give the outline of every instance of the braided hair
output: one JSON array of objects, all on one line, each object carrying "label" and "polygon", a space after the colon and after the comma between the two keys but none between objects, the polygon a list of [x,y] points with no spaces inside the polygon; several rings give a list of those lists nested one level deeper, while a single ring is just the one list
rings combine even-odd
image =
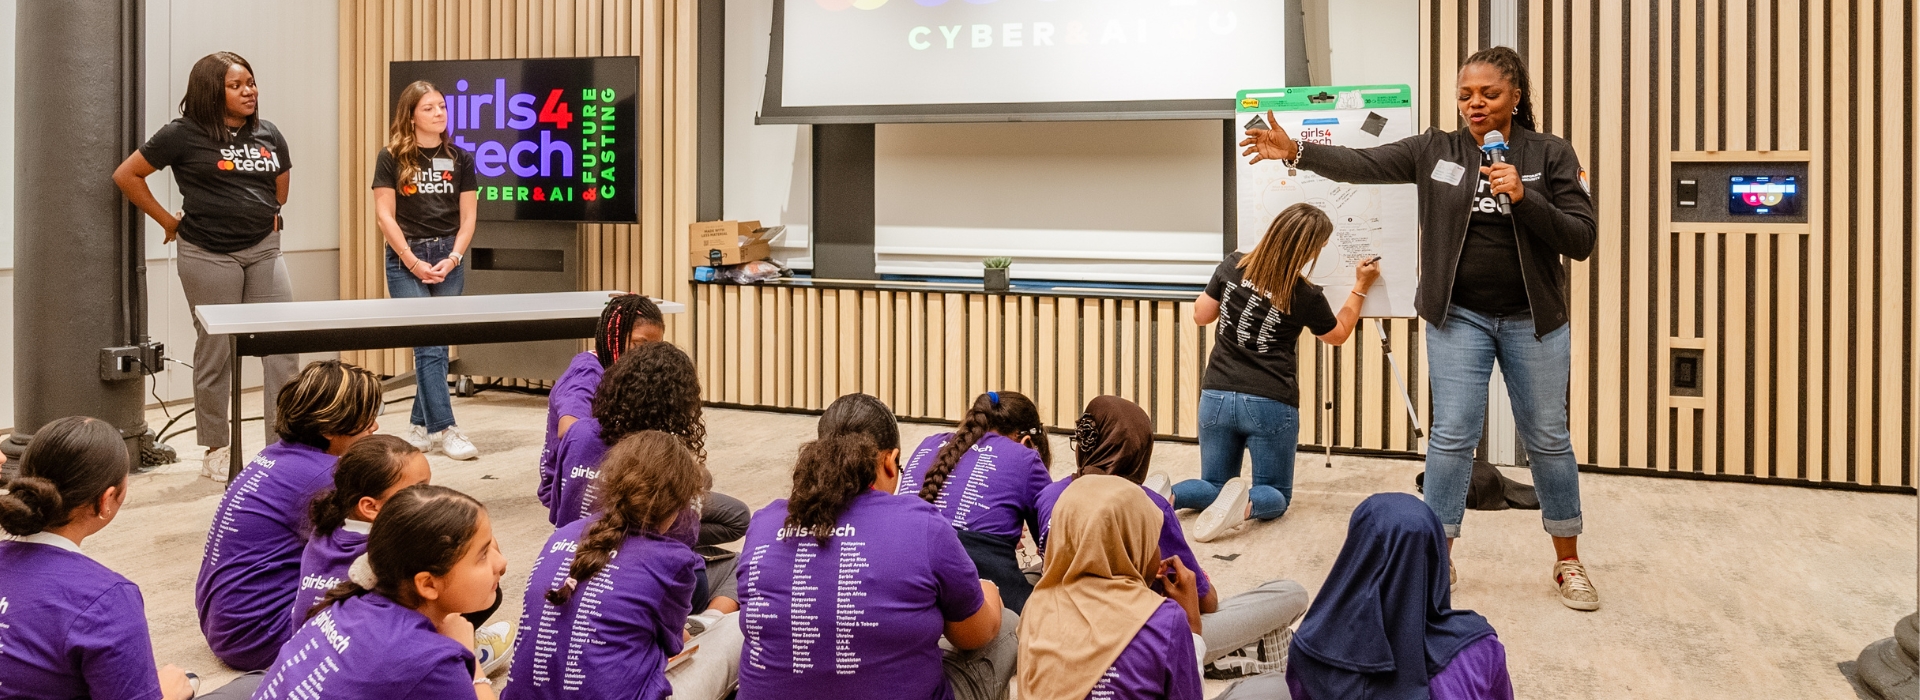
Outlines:
[{"label": "braided hair", "polygon": [[671,343],[657,342],[643,345],[627,353],[606,373],[593,399],[592,415],[600,424],[600,438],[609,447],[616,445],[628,435],[646,430],[657,430],[677,436],[701,462],[705,462],[703,409],[696,371],[691,358]]},{"label": "braided hair", "polygon": [[919,497],[931,503],[936,501],[961,457],[991,431],[1011,438],[1030,437],[1033,447],[1046,465],[1051,465],[1050,448],[1035,404],[1021,393],[1009,392],[985,392],[975,400],[951,438],[940,449],[924,475]]},{"label": "braided hair", "polygon": [[1504,46],[1496,46],[1473,53],[1461,66],[1483,64],[1494,68],[1520,92],[1519,104],[1512,118],[1512,122],[1530,131],[1538,131],[1536,126],[1528,71],[1523,58],[1512,49]]},{"label": "braided hair", "polygon": [[596,327],[594,351],[602,368],[609,368],[630,349],[628,345],[633,328],[639,325],[650,325],[664,328],[664,317],[660,309],[647,296],[636,294],[628,294],[612,298],[604,308]]},{"label": "braided hair", "polygon": [[615,445],[602,462],[598,514],[582,534],[565,583],[545,594],[546,601],[557,606],[566,604],[578,586],[603,571],[625,539],[647,529],[653,529],[683,513],[707,488],[711,477],[676,436],[652,430],[632,434]]},{"label": "braided hair", "polygon": [[780,538],[814,536],[821,547],[825,547],[834,528],[853,500],[869,489],[878,476],[879,450],[870,436],[858,432],[848,432],[827,436],[802,446],[795,466],[787,515]]}]

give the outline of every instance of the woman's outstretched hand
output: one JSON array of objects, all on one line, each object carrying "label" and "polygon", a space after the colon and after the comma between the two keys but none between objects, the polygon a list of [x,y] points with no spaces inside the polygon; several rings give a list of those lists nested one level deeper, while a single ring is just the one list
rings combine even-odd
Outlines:
[{"label": "woman's outstretched hand", "polygon": [[1240,142],[1240,146],[1246,147],[1242,155],[1251,156],[1249,163],[1258,163],[1264,160],[1294,160],[1298,154],[1298,146],[1284,130],[1279,128],[1273,112],[1269,110],[1266,115],[1266,122],[1270,128],[1264,129],[1249,129],[1245,131],[1247,138]]}]

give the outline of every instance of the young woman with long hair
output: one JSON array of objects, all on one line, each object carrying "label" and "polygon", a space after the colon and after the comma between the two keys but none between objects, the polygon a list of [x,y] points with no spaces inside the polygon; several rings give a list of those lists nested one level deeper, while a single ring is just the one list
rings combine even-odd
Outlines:
[{"label": "young woman with long hair", "polygon": [[739,693],[740,700],[786,700],[792,698],[833,698],[839,700],[1004,698],[1013,667],[1018,616],[1002,609],[994,584],[980,580],[950,524],[923,499],[893,495],[900,475],[893,462],[867,434],[847,430],[803,445],[794,470],[791,497],[775,501],[755,515],[743,548],[740,571],[742,648]]},{"label": "young woman with long hair", "polygon": [[[114,170],[113,180],[127,198],[162,227],[166,244],[179,240],[177,270],[189,306],[293,301],[291,288],[281,250],[281,208],[289,199],[291,160],[286,140],[272,123],[259,117],[259,91],[251,65],[237,54],[222,51],[200,58],[189,71],[180,117],[163,126]],[[193,375],[196,441],[203,446],[202,475],[222,483],[228,478],[229,402],[231,358],[228,338],[209,336],[194,317]],[[262,357],[264,421],[269,434],[277,423],[275,397],[297,372],[297,354]],[[169,212],[153,194],[145,179],[161,168],[171,168],[181,197],[181,212]]]},{"label": "young woman with long hair", "polygon": [[293,383],[279,394],[276,431],[281,440],[263,449],[224,493],[213,517],[195,587],[195,601],[201,628],[214,655],[234,668],[246,671],[266,669],[292,631],[302,553],[307,538],[310,506],[316,496],[331,486],[335,462],[357,441],[375,431],[382,406],[381,380],[369,371],[334,359],[310,363]]},{"label": "young woman with long hair", "polygon": [[0,530],[13,537],[0,540],[0,646],[0,697],[190,700],[195,692],[186,674],[172,664],[156,670],[143,598],[137,585],[86,555],[81,548],[83,541],[110,525],[126,503],[130,460],[125,440],[114,427],[93,418],[71,417],[54,420],[36,432],[23,457],[19,476],[0,486]]},{"label": "young woman with long hair", "polygon": [[322,605],[288,641],[254,693],[255,700],[280,700],[284,698],[451,700],[493,700],[495,695],[475,656],[475,632],[464,614],[485,609],[495,598],[507,562],[496,543],[488,511],[475,499],[446,487],[420,484],[399,491],[386,504],[367,537],[367,567],[328,593]]},{"label": "young woman with long hair", "polygon": [[[1172,505],[1157,492],[1144,486],[1151,462],[1153,445],[1152,420],[1138,405],[1118,396],[1101,396],[1091,400],[1077,422],[1073,440],[1077,472],[1045,489],[1035,501],[1041,530],[1035,538],[1045,561],[1050,555],[1049,542],[1051,521],[1056,504],[1077,478],[1089,475],[1119,476],[1139,486],[1162,515],[1157,544],[1160,558],[1178,559],[1182,575],[1191,575],[1202,623],[1199,631],[1205,642],[1203,662],[1216,665],[1216,675],[1231,677],[1260,673],[1279,667],[1290,627],[1307,609],[1308,595],[1303,586],[1291,580],[1275,579],[1230,597],[1223,597],[1211,582],[1188,543]],[[1171,593],[1157,580],[1150,585],[1163,594]]]},{"label": "young woman with long hair", "polygon": [[1039,532],[1034,505],[1037,494],[1051,484],[1049,443],[1035,404],[1021,393],[1009,392],[987,392],[977,397],[953,433],[933,435],[925,439],[904,464],[898,493],[915,495],[929,502],[952,524],[980,574],[998,586],[1007,609],[1020,613],[1032,589],[1017,557],[1023,526],[1030,532]]},{"label": "young woman with long hair", "polygon": [[[1309,203],[1292,204],[1275,217],[1261,241],[1248,254],[1233,253],[1216,268],[1205,291],[1195,300],[1194,321],[1202,325],[1216,322],[1216,340],[1203,378],[1200,415],[1201,478],[1181,482],[1173,487],[1174,507],[1205,510],[1195,524],[1194,538],[1208,543],[1247,519],[1274,520],[1285,514],[1291,500],[1299,424],[1299,398],[1296,355],[1300,331],[1304,328],[1332,346],[1345,342],[1357,322],[1362,301],[1379,273],[1376,259],[1362,260],[1355,269],[1356,283],[1337,314],[1306,276],[1334,229],[1325,212]],[[1241,477],[1242,453],[1252,454],[1252,484]]]},{"label": "young woman with long hair", "polygon": [[[516,646],[513,666],[515,679],[503,695],[509,700],[592,698],[718,700],[729,688],[740,641],[735,617],[721,617],[700,637],[683,645],[682,631],[687,622],[704,560],[667,533],[707,489],[707,471],[677,437],[653,430],[628,435],[612,448],[600,466],[599,508],[590,517],[557,528],[535,560],[524,597],[521,638],[537,640]],[[667,670],[670,659],[696,646],[695,659],[703,662],[698,679]]]},{"label": "young woman with long hair", "polygon": [[[472,153],[453,144],[444,94],[428,81],[416,81],[403,88],[394,107],[386,145],[379,151],[371,186],[377,223],[387,246],[385,267],[389,297],[400,298],[461,295],[464,287],[464,255],[470,246],[477,218],[477,178]],[[467,460],[478,457],[477,449],[459,429],[452,412],[447,381],[448,347],[414,347],[416,390],[406,439],[424,453],[438,446],[450,459]]]},{"label": "young woman with long hair", "polygon": [[[1571,367],[1571,333],[1564,259],[1584,260],[1594,251],[1596,236],[1594,209],[1577,153],[1564,139],[1535,130],[1530,80],[1524,60],[1510,48],[1494,47],[1470,55],[1456,75],[1457,105],[1464,126],[1453,132],[1434,131],[1365,150],[1295,142],[1282,130],[1250,130],[1243,144],[1254,162],[1279,159],[1335,180],[1358,183],[1414,183],[1422,214],[1416,309],[1423,320],[1433,404],[1424,486],[1426,500],[1440,518],[1450,542],[1459,537],[1472,475],[1473,454],[1481,438],[1492,367],[1500,366],[1540,500],[1544,528],[1552,539],[1556,558],[1551,578],[1561,603],[1576,610],[1597,610],[1600,598],[1578,554],[1577,539],[1583,528],[1578,471],[1568,426],[1567,392]],[[1501,133],[1508,150],[1504,163],[1494,163],[1483,145],[1492,133]]]}]

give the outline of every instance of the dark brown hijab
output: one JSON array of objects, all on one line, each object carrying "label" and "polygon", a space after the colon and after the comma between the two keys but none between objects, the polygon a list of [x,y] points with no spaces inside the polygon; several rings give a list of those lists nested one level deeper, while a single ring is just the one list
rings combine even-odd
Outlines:
[{"label": "dark brown hijab", "polygon": [[1102,474],[1122,477],[1138,484],[1144,481],[1150,464],[1153,444],[1151,420],[1143,409],[1127,399],[1108,395],[1093,399],[1077,422],[1073,439],[1079,474]]}]

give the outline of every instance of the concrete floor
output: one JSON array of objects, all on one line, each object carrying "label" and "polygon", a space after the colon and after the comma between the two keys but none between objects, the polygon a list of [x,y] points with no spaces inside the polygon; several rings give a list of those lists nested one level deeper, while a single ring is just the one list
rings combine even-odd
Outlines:
[{"label": "concrete floor", "polygon": [[[1460,578],[1453,602],[1486,615],[1505,642],[1518,698],[1850,698],[1855,692],[1839,669],[1871,641],[1888,636],[1895,621],[1916,609],[1916,499],[1908,496],[1588,474],[1582,480],[1586,529],[1581,550],[1604,600],[1601,611],[1583,614],[1560,606],[1549,580],[1552,551],[1534,511],[1471,512],[1455,552]],[[157,659],[202,674],[211,689],[234,675],[211,656],[198,630],[192,602],[193,583],[220,486],[198,477],[196,459],[133,478],[128,505],[112,526],[85,543],[88,553],[138,583],[144,592]],[[1194,547],[1218,587],[1230,594],[1271,578],[1292,578],[1317,592],[1341,544],[1350,510],[1372,492],[1411,490],[1418,462],[1337,456],[1327,469],[1321,456],[1301,455],[1292,510],[1282,519]],[[509,595],[496,619],[518,619],[528,564],[551,530],[534,495],[545,404],[543,397],[493,392],[455,401],[456,414],[484,457],[466,464],[433,456],[434,480],[485,501],[510,564],[503,586]],[[757,507],[785,494],[798,445],[814,434],[813,416],[711,409],[707,414],[709,464],[717,488]],[[1191,444],[1159,443],[1154,466],[1180,480],[1198,475],[1198,450]],[[407,403],[389,406],[381,431],[405,430]],[[1068,444],[1055,436],[1056,478],[1072,471]],[[942,427],[904,423],[903,438],[910,446]],[[249,452],[259,449],[260,425],[248,423]],[[198,455],[189,435],[173,441],[187,455]],[[1210,696],[1227,684],[1208,681]],[[256,394],[246,414],[259,415]]]}]

